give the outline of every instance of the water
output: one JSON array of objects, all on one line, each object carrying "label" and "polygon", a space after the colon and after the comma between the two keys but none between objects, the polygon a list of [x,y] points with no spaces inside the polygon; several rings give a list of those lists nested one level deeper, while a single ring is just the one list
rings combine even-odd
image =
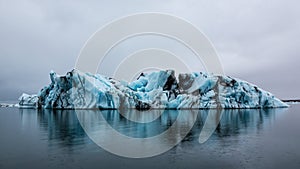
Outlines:
[{"label": "water", "polygon": [[[160,155],[153,157],[141,159],[124,158],[110,153],[97,146],[86,134],[80,124],[75,112],[71,110],[58,111],[9,108],[0,108],[0,168],[6,169],[15,168],[41,168],[45,169],[52,168],[124,168],[218,168],[300,168],[300,105],[294,104],[288,109],[250,110],[227,110],[223,112],[220,124],[209,139],[201,145],[198,141],[199,135],[207,116],[211,112],[202,110],[189,112],[165,111],[156,119],[147,123],[135,123],[134,120],[142,118],[146,120],[156,113],[148,114],[143,113],[139,114],[127,112],[121,115],[116,111],[83,111],[83,117],[102,114],[109,125],[124,135],[137,138],[149,137],[154,136],[168,129],[173,124],[179,113],[197,117],[191,131],[179,145]],[[95,123],[92,119],[90,128],[104,130],[102,122]],[[185,123],[180,125],[179,130],[183,130],[189,125]],[[165,141],[174,141],[174,136],[168,136]]]}]

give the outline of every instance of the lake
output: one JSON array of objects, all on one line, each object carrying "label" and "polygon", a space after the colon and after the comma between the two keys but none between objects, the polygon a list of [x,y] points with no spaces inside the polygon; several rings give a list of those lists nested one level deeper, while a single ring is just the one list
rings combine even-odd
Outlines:
[{"label": "lake", "polygon": [[[300,168],[300,104],[293,104],[289,109],[273,109],[225,110],[218,112],[214,112],[207,110],[169,110],[163,111],[151,110],[147,112],[121,112],[114,110],[82,110],[75,112],[75,110],[44,110],[9,108],[0,108],[0,168],[6,169],[15,168],[46,168],[73,168],[138,168],[143,169],[152,168],[231,168]],[[147,158],[126,158],[111,153],[98,146],[87,134],[86,130],[102,132],[98,136],[111,138],[104,122],[116,131],[128,137],[137,138],[144,138],[153,137],[171,128],[175,123],[180,114],[188,121],[182,121],[177,124],[176,131],[182,131],[191,129],[179,144],[162,154]],[[222,113],[220,121],[207,141],[201,144],[198,139],[206,120],[210,113]],[[179,136],[169,135],[158,141],[164,144],[172,144],[177,141]],[[87,128],[82,128],[83,119]],[[98,119],[100,116],[104,118],[105,122]],[[131,148],[124,143],[124,148]],[[143,123],[135,121],[143,119]],[[190,122],[190,118],[195,121]],[[119,140],[109,140],[113,142]]]}]

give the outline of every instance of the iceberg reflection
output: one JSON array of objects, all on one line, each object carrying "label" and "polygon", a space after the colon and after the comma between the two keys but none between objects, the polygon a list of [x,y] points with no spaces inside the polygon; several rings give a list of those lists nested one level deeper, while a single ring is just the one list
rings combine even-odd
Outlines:
[{"label": "iceberg reflection", "polygon": [[[42,110],[24,109],[19,109],[24,125],[28,119],[36,119],[31,116],[35,116],[42,132],[46,136],[50,143],[57,144],[64,146],[83,145],[91,142],[86,135],[87,130],[96,133],[98,139],[106,140],[113,143],[110,137],[111,135],[107,129],[108,127],[113,129],[117,132],[129,138],[150,138],[159,135],[169,129],[173,131],[154,141],[164,145],[172,144],[180,142],[181,137],[185,137],[182,141],[198,141],[200,134],[207,119],[210,121],[211,127],[216,128],[211,134],[213,138],[228,137],[260,132],[267,126],[271,125],[276,119],[285,109],[241,109],[237,110],[233,109],[187,110],[153,110],[142,112],[134,110],[130,110],[122,112],[115,110],[50,110],[46,109]],[[210,118],[210,114],[214,114],[214,118]],[[84,122],[83,128],[80,122]]]}]

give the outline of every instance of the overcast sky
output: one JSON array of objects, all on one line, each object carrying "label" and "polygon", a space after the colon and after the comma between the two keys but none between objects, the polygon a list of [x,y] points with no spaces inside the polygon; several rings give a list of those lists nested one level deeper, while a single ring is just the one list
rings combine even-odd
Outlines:
[{"label": "overcast sky", "polygon": [[[54,70],[60,74],[64,74],[73,68],[80,50],[89,37],[98,29],[107,23],[122,16],[142,12],[162,12],[181,17],[192,23],[208,36],[217,49],[226,74],[235,77],[251,82],[283,99],[290,98],[300,98],[300,80],[299,76],[300,70],[300,45],[300,2],[296,0],[251,0],[247,1],[235,0],[163,0],[157,0],[145,1],[141,0],[127,1],[75,0],[0,0],[0,100],[16,100],[22,92],[37,93],[41,88],[49,83],[49,71]],[[134,40],[131,44],[138,44],[146,39]],[[122,50],[115,54],[123,55]],[[114,57],[112,52],[109,57]]]}]

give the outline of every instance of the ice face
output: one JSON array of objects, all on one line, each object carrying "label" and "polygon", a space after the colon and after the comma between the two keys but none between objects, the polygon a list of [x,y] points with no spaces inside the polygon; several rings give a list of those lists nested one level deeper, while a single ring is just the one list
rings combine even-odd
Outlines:
[{"label": "ice face", "polygon": [[141,110],[153,108],[181,109],[184,108],[264,108],[287,107],[289,106],[276,98],[270,93],[263,90],[245,81],[225,76],[219,76],[202,72],[186,74],[179,74],[177,81],[174,71],[170,70],[147,73],[142,73],[137,80],[129,83],[125,82],[121,82],[117,80],[97,74],[84,73],[77,70],[73,70],[64,76],[61,76],[52,71],[50,73],[51,84],[45,87],[36,95],[29,95],[23,94],[19,99],[19,106],[43,108],[68,109],[81,108],[86,109],[99,108],[104,109],[135,108]]}]

